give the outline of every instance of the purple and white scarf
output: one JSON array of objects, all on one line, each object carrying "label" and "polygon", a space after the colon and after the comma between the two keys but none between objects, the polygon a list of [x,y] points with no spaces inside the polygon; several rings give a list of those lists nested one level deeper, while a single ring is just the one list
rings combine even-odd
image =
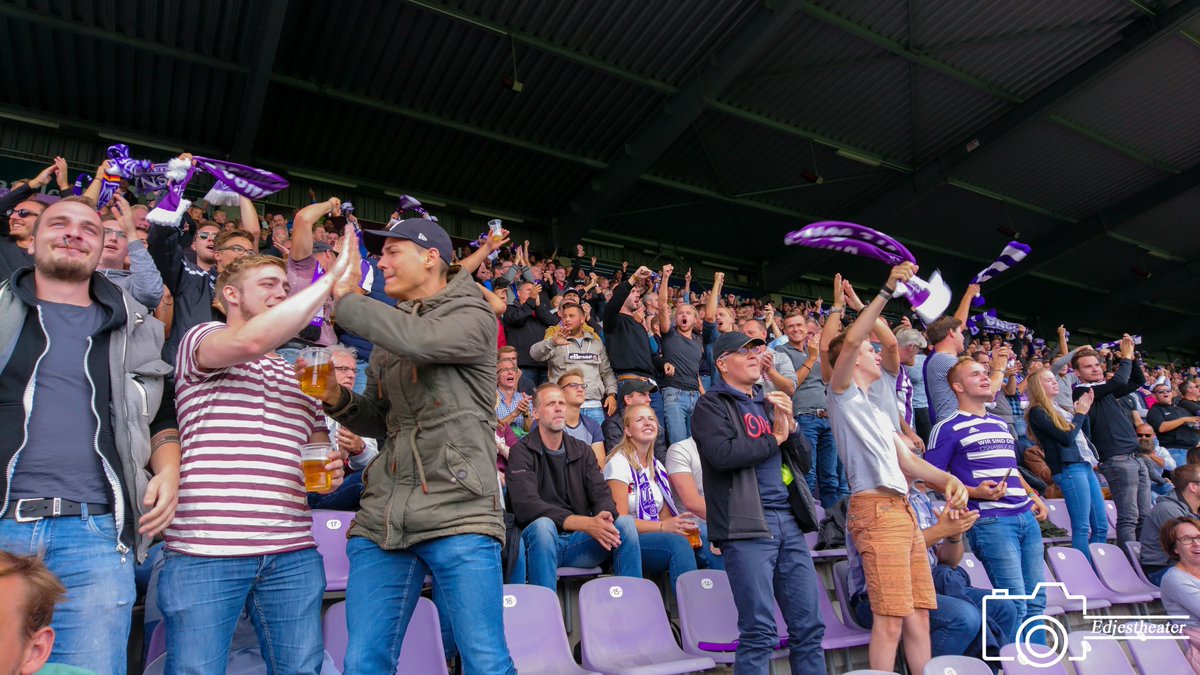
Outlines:
[{"label": "purple and white scarf", "polygon": [[658,460],[653,460],[653,465],[651,469],[638,470],[630,463],[632,478],[631,488],[637,496],[638,520],[656,521],[660,520],[660,513],[653,492],[650,481],[646,474],[647,470],[654,471],[655,481],[659,487],[663,497],[664,504],[673,516],[678,515],[678,511],[671,495],[667,473]]},{"label": "purple and white scarf", "polygon": [[[982,284],[1013,266],[1031,252],[1030,247],[1017,241],[1010,241],[993,263],[973,277],[970,284]],[[973,306],[982,306],[985,301],[981,294],[972,300]]]}]

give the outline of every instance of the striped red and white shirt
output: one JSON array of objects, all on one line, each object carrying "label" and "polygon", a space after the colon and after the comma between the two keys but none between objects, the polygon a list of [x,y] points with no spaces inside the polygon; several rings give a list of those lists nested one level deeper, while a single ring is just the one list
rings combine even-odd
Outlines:
[{"label": "striped red and white shirt", "polygon": [[169,550],[192,555],[220,557],[269,555],[315,547],[300,460],[300,447],[317,431],[326,432],[324,416],[319,404],[301,392],[292,365],[275,355],[213,371],[203,371],[197,366],[196,351],[205,337],[228,327],[216,321],[193,326],[182,338],[178,354],[176,374],[176,402],[182,449],[182,460],[178,508],[165,536]]}]

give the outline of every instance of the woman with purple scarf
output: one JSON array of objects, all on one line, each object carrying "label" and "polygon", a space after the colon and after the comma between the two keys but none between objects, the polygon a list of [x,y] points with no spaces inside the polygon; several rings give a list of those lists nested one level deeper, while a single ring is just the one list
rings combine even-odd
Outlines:
[{"label": "woman with purple scarf", "polygon": [[[623,417],[624,436],[609,454],[604,467],[604,476],[612,492],[618,515],[635,515],[643,564],[643,575],[648,578],[667,571],[673,589],[679,576],[700,566],[711,569],[723,569],[722,559],[712,553],[705,530],[695,515],[678,509],[672,497],[665,466],[654,458],[653,450],[658,431],[658,421],[652,409],[645,405],[632,405],[627,408]],[[692,543],[697,541],[700,545],[694,549]]]}]

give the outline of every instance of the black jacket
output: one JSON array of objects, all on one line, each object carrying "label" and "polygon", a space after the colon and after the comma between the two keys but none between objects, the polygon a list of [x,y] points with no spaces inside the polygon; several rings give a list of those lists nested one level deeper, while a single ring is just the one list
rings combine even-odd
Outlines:
[{"label": "black jacket", "polygon": [[535,432],[529,434],[510,449],[506,474],[508,497],[518,527],[525,527],[542,516],[550,518],[562,533],[566,518],[571,515],[590,517],[602,511],[609,511],[615,520],[618,516],[611,492],[590,446],[566,433],[562,434],[566,458],[567,500],[571,506],[568,510],[548,501],[546,496],[552,496],[555,490],[540,434]]},{"label": "black jacket", "polygon": [[1085,415],[1076,413],[1071,421],[1073,428],[1069,431],[1063,431],[1057,428],[1047,412],[1039,407],[1032,407],[1029,412],[1029,420],[1030,430],[1044,452],[1045,461],[1050,470],[1052,476],[1062,472],[1064,464],[1085,461],[1079,451],[1077,444],[1077,436],[1082,433],[1090,446],[1090,419]]},{"label": "black jacket", "polygon": [[216,277],[215,265],[208,273],[185,261],[183,255],[182,232],[179,228],[152,224],[147,243],[147,247],[162,277],[164,284],[174,298],[174,314],[170,333],[165,343],[162,356],[167,363],[175,364],[178,348],[184,334],[194,326],[218,319],[212,307],[213,297],[213,287]]},{"label": "black jacket", "polygon": [[[703,473],[709,539],[719,546],[723,541],[771,537],[767,526],[754,467],[768,458],[776,446],[775,438],[768,433],[754,439],[748,436],[742,423],[733,397],[717,390],[710,390],[701,396],[693,412],[693,437],[696,442]],[[817,530],[816,511],[804,476],[811,466],[812,452],[802,434],[795,433],[780,447],[783,463],[794,477],[787,487],[789,505],[803,532],[811,532]]]},{"label": "black jacket", "polygon": [[644,327],[632,317],[623,314],[619,311],[634,288],[627,282],[617,285],[603,311],[604,339],[610,363],[616,374],[635,373],[654,379],[657,371],[653,353],[650,348],[649,337]]},{"label": "black jacket", "polygon": [[[1088,415],[1091,423],[1091,439],[1097,449],[1099,461],[1105,461],[1117,455],[1139,453],[1138,443],[1129,410],[1120,403],[1120,398],[1136,390],[1146,382],[1141,367],[1135,367],[1131,360],[1122,358],[1111,380],[1091,387],[1095,398]],[[1081,384],[1073,389],[1073,401],[1078,399],[1090,388]]]},{"label": "black jacket", "polygon": [[509,304],[502,318],[507,344],[517,349],[517,364],[521,369],[538,368],[546,368],[545,364],[536,361],[530,354],[530,348],[545,338],[546,328],[558,322],[556,316],[550,312],[551,304],[548,300],[536,304],[532,298],[523,304]]}]

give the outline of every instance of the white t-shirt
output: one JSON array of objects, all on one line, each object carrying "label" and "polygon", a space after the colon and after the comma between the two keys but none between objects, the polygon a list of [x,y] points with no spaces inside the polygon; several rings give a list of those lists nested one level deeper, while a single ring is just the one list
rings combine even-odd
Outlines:
[{"label": "white t-shirt", "polygon": [[[607,461],[604,467],[604,476],[606,480],[617,480],[630,486],[628,497],[628,513],[636,518],[638,513],[638,493],[633,489],[634,479],[630,462],[622,455],[618,453],[611,456]],[[639,470],[648,482],[659,513],[664,513],[665,506],[662,492],[652,473],[643,467]],[[664,470],[662,464],[655,460],[656,468]]]},{"label": "white t-shirt", "polygon": [[704,497],[704,488],[702,478],[703,474],[695,441],[691,437],[670,445],[667,451],[665,464],[668,475],[673,475],[679,473],[691,473],[700,496]]},{"label": "white t-shirt", "polygon": [[889,488],[902,495],[907,493],[908,483],[900,468],[894,441],[895,432],[888,414],[875,405],[858,385],[853,383],[839,395],[830,389],[828,397],[828,416],[838,452],[846,468],[851,494],[877,488]]}]

